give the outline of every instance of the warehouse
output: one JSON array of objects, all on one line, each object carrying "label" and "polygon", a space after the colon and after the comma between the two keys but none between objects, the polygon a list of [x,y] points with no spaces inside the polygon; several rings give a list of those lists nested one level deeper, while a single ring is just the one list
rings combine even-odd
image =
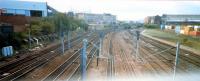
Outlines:
[{"label": "warehouse", "polygon": [[170,30],[175,30],[176,33],[178,33],[187,35],[200,36],[200,15],[168,15],[164,14],[161,18],[162,18],[162,23],[161,27],[162,29],[164,28]]},{"label": "warehouse", "polygon": [[49,13],[53,13],[52,12],[53,9],[49,6],[48,6],[46,2],[36,2],[20,1],[14,1],[0,0],[0,8],[2,12],[3,10],[2,14],[3,13],[6,15],[22,15],[34,17],[44,17],[48,16]]},{"label": "warehouse", "polygon": [[46,17],[51,15],[55,13],[57,13],[57,11],[53,8],[49,6],[48,6],[46,2],[36,2],[20,1],[14,1],[8,0],[10,1],[4,0],[0,0],[0,33],[1,31],[1,30],[5,28],[5,26],[9,25],[9,27],[14,27],[9,29],[14,29],[11,31],[16,32],[24,32],[26,29],[26,24],[29,24],[31,19],[34,19],[36,17]]}]

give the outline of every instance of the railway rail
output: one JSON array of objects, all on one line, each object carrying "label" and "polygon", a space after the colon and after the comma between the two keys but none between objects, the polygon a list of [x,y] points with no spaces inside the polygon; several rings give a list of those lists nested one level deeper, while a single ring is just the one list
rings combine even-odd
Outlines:
[{"label": "railway rail", "polygon": [[[181,63],[181,64],[179,65],[184,66],[183,63],[186,62],[190,64],[192,64],[194,70],[195,69],[199,69],[200,67],[200,56],[198,55],[185,50],[182,50],[181,48],[180,53],[180,59],[179,59]],[[160,42],[155,42],[154,40],[143,37],[144,41],[151,44],[152,45],[161,50],[164,50],[172,47],[174,47],[166,44],[164,44]],[[169,50],[168,50],[162,54],[159,54],[160,57],[165,58],[165,59],[170,61],[175,59],[175,53],[176,49],[171,49]],[[183,70],[181,71],[186,70],[182,67],[179,68]],[[144,39],[148,39],[148,41],[146,40]],[[189,55],[186,55],[187,54]]]},{"label": "railway rail", "polygon": [[[74,68],[77,68],[71,72],[73,73],[68,74],[66,80],[67,81],[77,81],[81,79],[80,66],[80,64],[76,64],[78,65]],[[94,57],[97,53],[97,51],[98,49],[94,47],[90,50],[90,51],[88,55],[86,55],[90,58],[87,60],[87,64],[86,68],[88,69],[88,67],[93,59],[94,59]],[[98,42],[97,44],[99,44]],[[58,81],[59,81],[59,80],[58,79]]]},{"label": "railway rail", "polygon": [[[55,57],[60,53],[62,53],[58,50],[60,50],[59,46],[60,44],[52,48],[51,50],[48,50],[44,52],[45,53],[40,55],[38,54],[34,56],[29,56],[31,57],[26,59],[20,60],[19,61],[19,62],[8,64],[10,65],[6,65],[3,67],[1,67],[1,73],[5,73],[1,75],[3,75],[3,76],[0,76],[0,81],[15,80],[20,77],[24,75],[34,69],[46,63],[51,59]],[[74,41],[71,43],[74,43],[74,47],[76,43],[74,42],[79,42],[79,40],[83,37],[78,37],[73,39],[70,41]],[[4,75],[5,74],[7,73],[7,75]],[[54,48],[53,52],[52,50]],[[65,50],[67,50],[66,48]],[[24,62],[26,63],[23,63]],[[12,67],[9,67],[10,66]]]},{"label": "railway rail", "polygon": [[107,74],[108,78],[112,79],[114,76],[113,77],[114,73],[114,58],[112,50],[112,45],[113,47],[112,42],[113,33],[111,33],[111,37],[109,41],[109,53],[108,64],[107,68],[108,66],[107,70]]},{"label": "railway rail", "polygon": [[[80,54],[81,48],[79,49],[74,53],[69,57],[71,58],[69,58],[65,61],[66,62],[61,65],[60,66],[59,68],[55,69],[56,70],[51,73],[46,77],[45,77],[43,81],[53,81],[57,79],[62,75],[64,71],[68,69],[70,67],[72,67],[70,66],[74,63],[78,64],[78,62],[75,62],[80,58]],[[90,41],[90,42],[95,41],[95,38],[92,38]],[[90,46],[87,48],[91,48],[91,44]]]},{"label": "railway rail", "polygon": [[[141,36],[141,43],[143,43],[141,48],[140,49],[141,54],[139,54],[143,57],[141,59],[145,60],[149,65],[150,66],[147,66],[153,68],[150,70],[154,70],[154,72],[159,72],[172,73],[174,64],[175,55],[176,47],[165,44],[159,41],[154,40],[150,38],[143,36]],[[180,72],[187,72],[185,66],[191,65],[194,71],[199,71],[200,57],[200,56],[191,52],[184,50],[181,49],[180,52],[179,66],[182,66],[180,67],[179,68]],[[153,48],[147,46],[145,45],[151,45]],[[133,35],[134,35],[133,33],[129,31],[130,34]],[[158,68],[160,69],[155,69]]]}]

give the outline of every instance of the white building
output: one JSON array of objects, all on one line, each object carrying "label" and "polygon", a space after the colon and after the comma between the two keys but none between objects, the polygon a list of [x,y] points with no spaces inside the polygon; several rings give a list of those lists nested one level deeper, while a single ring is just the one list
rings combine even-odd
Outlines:
[{"label": "white building", "polygon": [[111,25],[116,24],[116,16],[115,15],[107,14],[99,14],[85,13],[76,13],[76,16],[77,18],[85,20],[86,22],[87,23],[94,28],[95,27],[99,27],[97,26],[102,27],[106,25]]}]

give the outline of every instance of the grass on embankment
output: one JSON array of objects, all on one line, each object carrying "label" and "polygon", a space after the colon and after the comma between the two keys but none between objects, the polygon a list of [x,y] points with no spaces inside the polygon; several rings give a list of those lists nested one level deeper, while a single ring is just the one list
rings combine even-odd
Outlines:
[{"label": "grass on embankment", "polygon": [[177,43],[175,42],[180,41],[182,44],[183,45],[190,47],[195,49],[200,50],[200,37],[195,37],[183,35],[177,35],[177,34],[173,32],[168,30],[169,31],[166,30],[162,31],[158,29],[145,29],[147,30],[143,33],[157,38],[158,38],[172,42]]}]

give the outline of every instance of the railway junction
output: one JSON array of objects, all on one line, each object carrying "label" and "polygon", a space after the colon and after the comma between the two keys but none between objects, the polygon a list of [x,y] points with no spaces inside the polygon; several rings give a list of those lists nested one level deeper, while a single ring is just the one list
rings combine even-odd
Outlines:
[{"label": "railway junction", "polygon": [[[200,72],[200,53],[195,53],[191,51],[185,50],[179,48],[181,44],[176,44],[178,45],[172,46],[141,34],[143,30],[122,30],[115,29],[111,30],[92,31],[83,33],[83,34],[72,37],[72,39],[57,43],[53,43],[47,48],[40,51],[31,53],[25,57],[21,57],[16,60],[7,62],[0,66],[0,81],[63,81],[82,81],[80,80],[89,81],[123,81],[121,80],[130,81],[143,81],[145,77],[149,81],[198,81],[200,80],[198,76]],[[143,80],[139,79],[143,78]]]}]

